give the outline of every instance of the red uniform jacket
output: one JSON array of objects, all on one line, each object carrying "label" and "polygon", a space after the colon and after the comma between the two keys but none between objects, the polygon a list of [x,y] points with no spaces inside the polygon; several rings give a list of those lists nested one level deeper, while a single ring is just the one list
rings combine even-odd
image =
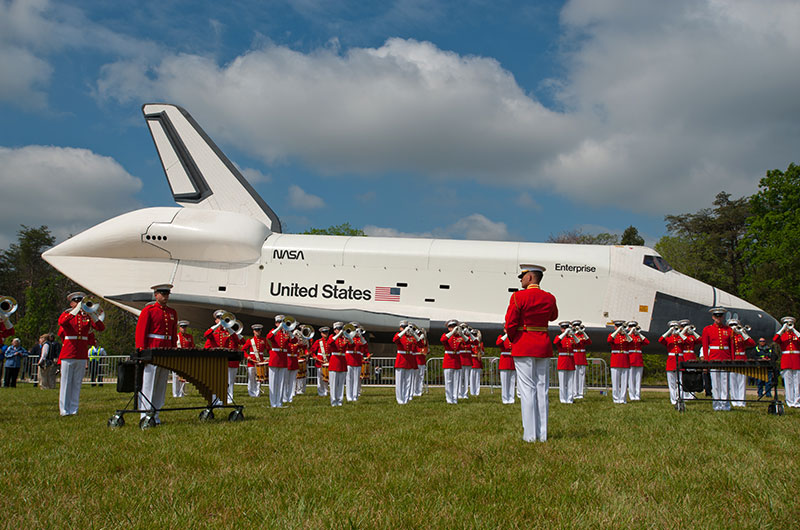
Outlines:
[{"label": "red uniform jacket", "polygon": [[626,336],[622,331],[614,337],[610,333],[607,339],[607,343],[611,346],[610,368],[629,368],[630,366],[629,359],[626,348],[626,344],[627,340]]},{"label": "red uniform jacket", "polygon": [[361,360],[362,364],[368,360],[372,356],[369,350],[369,346],[366,340],[362,337],[356,347],[356,352],[359,356]]},{"label": "red uniform jacket", "polygon": [[728,361],[732,359],[733,343],[733,332],[731,328],[724,324],[720,326],[715,323],[707,326],[703,329],[701,338],[702,342],[702,349],[706,358],[711,361]]},{"label": "red uniform jacket", "polygon": [[[220,348],[224,349],[237,350],[240,348],[238,335],[230,334],[226,329],[221,326],[215,329],[209,328],[204,334],[206,341],[204,347],[206,349],[215,349]],[[229,368],[235,368],[239,366],[239,361],[229,361],[228,364]]]},{"label": "red uniform jacket", "polygon": [[[89,316],[82,312],[75,315],[70,314],[71,309],[63,311],[58,320],[60,327],[58,334],[63,340],[63,346],[59,358],[59,362],[63,359],[88,359],[88,348],[96,343],[93,329],[100,331],[105,330],[105,326],[102,321],[93,322]],[[137,339],[139,327],[137,323]],[[173,323],[173,334],[174,332],[174,321]],[[139,344],[137,340],[137,348]],[[170,345],[164,347],[171,347]]]},{"label": "red uniform jacket", "polygon": [[443,369],[461,369],[461,361],[458,352],[461,347],[461,342],[463,339],[454,333],[449,339],[446,333],[442,335],[440,340],[444,347]]},{"label": "red uniform jacket", "polygon": [[574,350],[574,360],[576,366],[588,366],[587,353],[587,347],[592,344],[591,338],[587,338],[579,340]]},{"label": "red uniform jacket", "polygon": [[347,372],[346,356],[345,352],[351,345],[349,341],[342,335],[337,339],[335,341],[332,334],[328,339],[329,365],[329,371],[338,372]]},{"label": "red uniform jacket", "polygon": [[192,334],[178,332],[176,344],[177,348],[186,349],[194,349],[195,347],[194,338]]},{"label": "red uniform jacket", "polygon": [[575,370],[574,354],[575,342],[574,338],[571,336],[567,336],[561,339],[560,336],[556,336],[553,342],[557,347],[558,352],[557,369],[560,370]]},{"label": "red uniform jacket", "polygon": [[287,370],[299,370],[299,357],[302,353],[303,348],[301,343],[295,339],[290,339],[287,350]]},{"label": "red uniform jacket", "polygon": [[262,337],[253,337],[245,342],[242,349],[246,359],[247,359],[247,367],[254,367],[256,363],[264,362],[266,358],[266,349],[268,346],[266,339]]},{"label": "red uniform jacket", "polygon": [[327,340],[321,337],[314,342],[311,349],[311,352],[315,360],[315,365],[317,368],[321,368],[323,364],[327,362],[328,353],[327,344]]},{"label": "red uniform jacket", "polygon": [[634,335],[635,336],[631,336],[631,341],[625,343],[625,347],[627,351],[629,359],[629,363],[631,367],[644,367],[643,360],[642,347],[650,344],[649,339],[645,338],[643,340]]},{"label": "red uniform jacket", "polygon": [[781,358],[781,369],[800,370],[800,339],[790,331],[774,336],[773,341],[779,344],[782,353]]},{"label": "red uniform jacket", "polygon": [[534,357],[545,358],[552,357],[552,346],[547,332],[548,322],[558,319],[558,311],[555,296],[541,289],[536,285],[529,285],[527,289],[515,292],[512,294],[505,318],[505,327],[512,345],[512,355],[516,357]]},{"label": "red uniform jacket", "polygon": [[689,335],[683,342],[683,355],[685,361],[692,361],[697,359],[695,352],[695,346],[698,341],[696,337]]},{"label": "red uniform jacket", "polygon": [[684,355],[683,357],[684,347],[683,341],[677,334],[672,334],[666,338],[662,336],[657,340],[667,348],[668,354],[666,365],[666,371],[674,371],[676,368],[676,363],[684,361]]},{"label": "red uniform jacket", "polygon": [[417,369],[418,365],[415,358],[416,342],[410,332],[400,337],[399,332],[394,335],[393,341],[397,346],[397,354],[395,364],[395,368],[406,369]]},{"label": "red uniform jacket", "polygon": [[461,364],[462,367],[472,367],[473,363],[472,356],[472,341],[467,339],[463,339],[461,345],[459,352]]},{"label": "red uniform jacket", "polygon": [[287,358],[289,337],[282,329],[275,330],[274,328],[267,334],[266,339],[271,349],[269,356],[269,362],[268,366],[278,368],[286,368],[288,365],[288,356]]},{"label": "red uniform jacket", "polygon": [[427,354],[429,350],[427,342],[424,338],[417,345],[417,351],[415,356],[418,366],[425,366],[427,359]]},{"label": "red uniform jacket", "polygon": [[472,345],[472,369],[482,369],[482,358],[484,351],[482,342],[475,341]]},{"label": "red uniform jacket", "polygon": [[359,346],[361,342],[361,337],[354,337],[354,343],[348,343],[345,350],[346,356],[346,360],[347,366],[356,367],[361,367],[362,361],[361,355],[359,350]]},{"label": "red uniform jacket", "polygon": [[512,346],[507,337],[504,340],[502,335],[496,339],[496,345],[500,347],[500,357],[498,363],[498,370],[515,370],[513,358],[511,355],[511,350]]},{"label": "red uniform jacket", "polygon": [[733,356],[734,360],[747,360],[746,353],[747,348],[755,347],[756,345],[755,341],[751,338],[744,340],[742,336],[737,333],[734,333],[733,342],[734,342],[733,349]]},{"label": "red uniform jacket", "polygon": [[0,343],[4,339],[15,334],[15,329],[12,324],[12,328],[6,328],[4,323],[0,320]]}]

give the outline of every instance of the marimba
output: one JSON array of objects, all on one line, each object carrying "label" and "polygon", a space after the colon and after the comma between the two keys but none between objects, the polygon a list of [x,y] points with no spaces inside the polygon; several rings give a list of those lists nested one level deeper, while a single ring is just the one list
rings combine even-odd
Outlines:
[{"label": "marimba", "polygon": [[[124,414],[133,412],[144,413],[154,413],[152,408],[144,408],[145,404],[138,404],[138,397],[141,391],[141,370],[143,365],[152,364],[174,372],[194,385],[207,402],[207,407],[193,407],[163,408],[158,411],[189,410],[204,409],[199,418],[206,420],[214,417],[213,408],[235,408],[229,417],[230,422],[243,419],[242,406],[227,404],[228,370],[228,361],[242,361],[243,355],[241,351],[225,349],[144,349],[131,354],[130,359],[135,364],[134,395],[131,399],[135,401],[135,408],[118,410],[108,422],[109,426],[124,426]],[[152,417],[149,415],[140,421],[140,427],[145,428],[153,426]]]},{"label": "marimba", "polygon": [[[768,381],[771,373],[775,382],[779,381],[780,371],[777,363],[771,360],[746,360],[712,361],[693,360],[679,362],[677,368],[681,373],[702,372],[708,370],[715,370],[743,374],[748,377]],[[778,398],[778,392],[776,387],[773,393],[773,399],[768,408],[768,413],[783,415],[783,404]],[[679,377],[678,382],[678,402],[675,408],[683,413],[685,409],[685,401],[683,397],[683,386]],[[697,398],[691,401],[713,401],[713,400]],[[746,399],[742,401],[757,401]]]}]

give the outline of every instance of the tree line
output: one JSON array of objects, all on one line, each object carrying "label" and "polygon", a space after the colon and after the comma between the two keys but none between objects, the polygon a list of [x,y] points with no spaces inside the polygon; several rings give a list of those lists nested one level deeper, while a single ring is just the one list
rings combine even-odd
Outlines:
[{"label": "tree line", "polygon": [[[800,172],[800,166],[791,163],[785,172],[777,169],[767,171],[754,195],[735,199],[722,190],[710,206],[697,212],[664,216],[667,232],[654,247],[676,270],[717,287],[759,306],[777,318],[786,315],[800,316]],[[40,334],[57,331],[57,318],[67,305],[65,294],[80,288],[45,262],[40,255],[56,243],[47,226],[33,227],[22,225],[17,235],[17,241],[0,253],[0,295],[12,295],[19,303],[19,309],[14,316],[16,331],[26,347],[32,346]],[[97,337],[109,354],[126,354],[132,351],[136,316],[104,302],[107,329]],[[561,243],[643,245],[644,241],[635,227],[629,226],[621,236],[605,233],[593,235],[572,231],[550,236],[548,242]],[[311,234],[365,236],[363,231],[345,223],[320,229],[312,228],[304,233]]]}]

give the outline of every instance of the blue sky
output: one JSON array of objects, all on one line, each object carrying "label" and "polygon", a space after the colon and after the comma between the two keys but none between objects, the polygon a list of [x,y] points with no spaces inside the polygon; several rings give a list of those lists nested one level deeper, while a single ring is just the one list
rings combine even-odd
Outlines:
[{"label": "blue sky", "polygon": [[652,245],[664,232],[663,216],[708,207],[719,190],[738,196],[753,194],[764,171],[796,162],[800,135],[799,3],[726,0],[657,1],[583,0],[530,2],[468,1],[329,2],[324,0],[212,2],[172,1],[65,2],[0,0],[0,190],[0,248],[13,241],[18,226],[48,224],[60,238],[137,207],[173,204],[140,108],[144,102],[164,101],[184,106],[246,175],[291,232],[349,222],[371,234],[538,241],[567,230],[621,232],[632,223]]}]

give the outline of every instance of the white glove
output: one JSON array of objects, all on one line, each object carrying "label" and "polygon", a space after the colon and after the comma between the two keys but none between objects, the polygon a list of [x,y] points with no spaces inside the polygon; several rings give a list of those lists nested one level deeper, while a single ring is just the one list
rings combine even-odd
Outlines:
[{"label": "white glove", "polygon": [[505,334],[501,337],[501,341],[505,341],[508,337],[507,334]]},{"label": "white glove", "polygon": [[674,332],[673,328],[669,328],[662,336],[662,338],[666,338],[665,339],[672,335]]},{"label": "white glove", "polygon": [[13,326],[9,318],[3,318],[2,320],[3,324],[6,329],[11,329]]},{"label": "white glove", "polygon": [[563,340],[566,336],[570,334],[570,329],[568,328],[562,333],[558,336],[559,340]]},{"label": "white glove", "polygon": [[71,315],[76,316],[81,310],[81,305],[79,304],[77,304],[70,312]]},{"label": "white glove", "polygon": [[623,327],[619,326],[611,333],[612,338],[616,338],[617,335],[621,332],[622,328]]},{"label": "white glove", "polygon": [[335,336],[334,334],[333,340],[336,340],[342,335],[343,331],[344,330],[340,330]]},{"label": "white glove", "polygon": [[409,327],[411,326],[407,326],[400,332],[399,332],[398,336],[401,337],[408,333],[411,328]]}]

